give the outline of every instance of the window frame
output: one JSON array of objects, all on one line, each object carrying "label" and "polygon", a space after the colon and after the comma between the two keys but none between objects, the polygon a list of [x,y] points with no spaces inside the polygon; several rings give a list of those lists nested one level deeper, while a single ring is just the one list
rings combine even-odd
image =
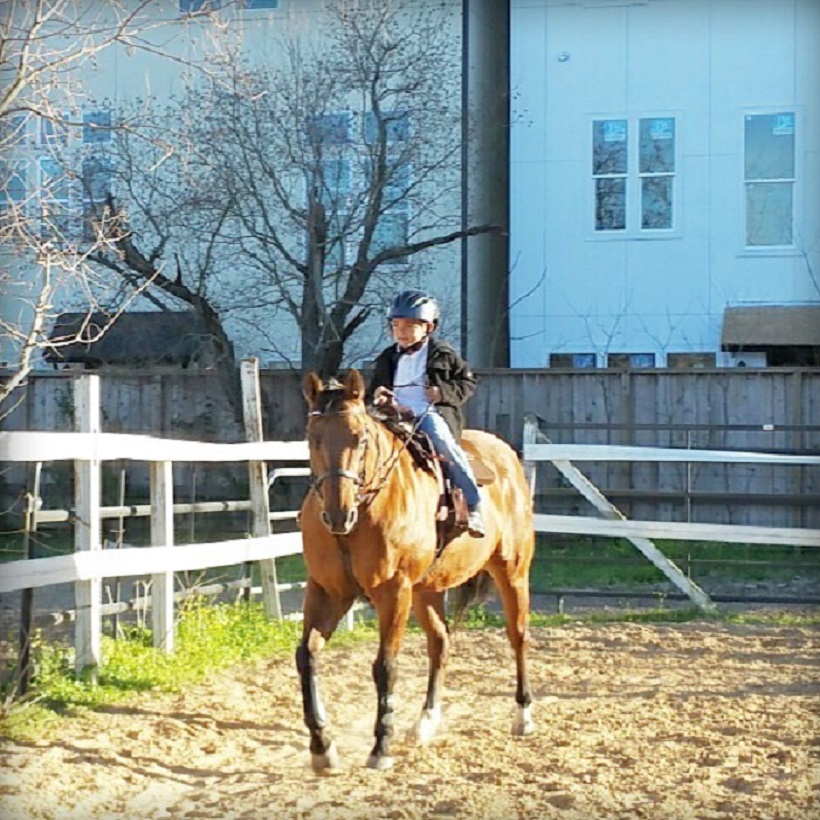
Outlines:
[{"label": "window frame", "polygon": [[[740,199],[738,212],[743,215],[739,229],[740,256],[793,256],[799,253],[797,242],[797,228],[799,221],[801,167],[799,146],[801,141],[802,127],[799,106],[778,106],[757,107],[741,110],[739,120],[739,195]],[[773,116],[779,114],[791,114],[793,118],[793,178],[762,178],[749,181],[746,172],[747,155],[746,138],[746,122],[751,117]],[[790,244],[765,245],[754,245],[748,243],[748,192],[750,184],[758,184],[762,182],[785,183],[791,184],[791,240]]]},{"label": "window frame", "polygon": [[[681,146],[682,116],[680,110],[643,112],[630,114],[618,112],[602,114],[590,114],[587,118],[587,131],[586,172],[588,176],[585,219],[587,239],[594,241],[620,241],[631,240],[652,241],[678,239],[682,234],[683,217],[682,212]],[[641,171],[641,126],[644,121],[672,119],[674,144],[672,171]],[[597,123],[606,121],[626,121],[626,168],[625,172],[594,173],[595,128]],[[662,177],[670,178],[672,182],[671,211],[671,227],[643,227],[643,196],[644,180]],[[597,196],[598,180],[625,180],[624,204],[625,228],[596,228],[598,200]]]}]

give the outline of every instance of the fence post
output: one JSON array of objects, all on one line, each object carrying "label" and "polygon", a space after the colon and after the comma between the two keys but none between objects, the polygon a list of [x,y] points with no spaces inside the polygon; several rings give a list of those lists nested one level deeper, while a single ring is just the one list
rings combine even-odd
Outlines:
[{"label": "fence post", "polygon": [[[94,679],[101,661],[102,603],[102,586],[100,577],[75,582],[76,623],[75,628],[75,668],[78,673],[89,668]],[[101,550],[101,469],[99,459],[75,461],[74,544],[76,552]],[[77,433],[100,433],[100,384],[99,375],[80,376],[74,383],[74,426]]]},{"label": "fence post", "polygon": [[[168,461],[150,463],[150,533],[152,546],[174,546],[174,512],[173,463]],[[169,654],[174,651],[174,574],[171,570],[151,575],[152,590],[151,597],[151,621],[153,636],[153,645]]]},{"label": "fence post", "polygon": [[[259,362],[257,358],[242,359],[240,371],[241,379],[244,427],[247,441],[260,443],[263,439],[261,396],[259,376]],[[270,507],[268,493],[267,467],[264,461],[249,461],[248,465],[251,502],[252,506],[251,523],[252,537],[262,537],[270,535]],[[261,577],[263,603],[267,616],[282,620],[282,611],[279,593],[275,559],[267,559],[259,562]]]},{"label": "fence post", "polygon": [[[524,426],[523,424],[522,450],[528,444],[540,444],[545,435],[540,431],[539,418],[535,413],[527,412],[523,416]],[[521,462],[524,470],[525,476],[530,488],[531,498],[535,496],[537,472],[537,461],[524,461]]]}]

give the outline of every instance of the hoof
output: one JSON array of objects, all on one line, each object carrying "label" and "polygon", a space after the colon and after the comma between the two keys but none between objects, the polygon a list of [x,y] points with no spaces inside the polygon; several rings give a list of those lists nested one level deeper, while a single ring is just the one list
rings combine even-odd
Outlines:
[{"label": "hoof", "polygon": [[421,746],[428,745],[434,737],[440,724],[441,718],[441,710],[437,708],[435,709],[425,709],[416,723],[407,733],[408,742]]},{"label": "hoof", "polygon": [[536,728],[535,723],[532,717],[530,707],[518,707],[513,721],[511,734],[514,736],[525,736],[533,734]]},{"label": "hoof", "polygon": [[394,761],[392,757],[388,755],[384,755],[380,756],[372,754],[367,759],[366,767],[382,771],[387,770],[393,767]]},{"label": "hoof", "polygon": [[340,763],[338,753],[336,749],[335,743],[332,742],[324,754],[311,754],[311,763],[314,773],[323,775],[336,774],[339,770]]}]

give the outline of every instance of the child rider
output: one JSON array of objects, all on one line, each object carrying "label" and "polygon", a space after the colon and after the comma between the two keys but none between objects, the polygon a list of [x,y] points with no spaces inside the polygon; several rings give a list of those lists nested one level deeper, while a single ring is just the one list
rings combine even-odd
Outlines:
[{"label": "child rider", "polygon": [[395,404],[408,408],[420,419],[419,428],[430,436],[437,451],[449,461],[448,469],[452,482],[462,490],[468,510],[467,530],[474,537],[483,537],[485,533],[477,482],[465,453],[459,443],[464,420],[462,406],[475,390],[476,380],[469,366],[451,345],[432,336],[438,325],[440,313],[437,301],[430,295],[420,290],[406,290],[397,294],[389,305],[387,316],[395,343],[384,350],[376,359],[370,390],[374,404]]}]

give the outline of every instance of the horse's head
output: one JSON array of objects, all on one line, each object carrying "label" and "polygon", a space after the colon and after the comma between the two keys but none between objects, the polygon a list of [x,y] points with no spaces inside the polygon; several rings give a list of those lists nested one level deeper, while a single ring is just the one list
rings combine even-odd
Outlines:
[{"label": "horse's head", "polygon": [[308,372],[303,379],[303,392],[309,407],[307,434],[314,490],[322,501],[322,521],[333,535],[347,535],[356,527],[365,467],[364,459],[368,433],[367,414],[364,402],[365,386],[361,372],[349,369],[341,382],[333,380],[325,385],[316,373]]}]

